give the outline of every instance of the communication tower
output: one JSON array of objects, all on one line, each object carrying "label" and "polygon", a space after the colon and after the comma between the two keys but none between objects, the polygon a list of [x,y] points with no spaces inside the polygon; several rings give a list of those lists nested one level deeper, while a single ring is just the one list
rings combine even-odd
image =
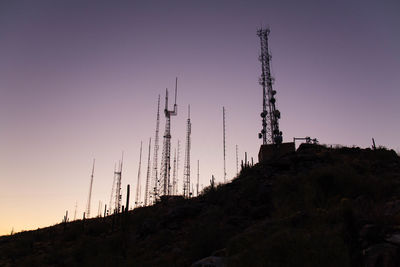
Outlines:
[{"label": "communication tower", "polygon": [[150,198],[149,200],[150,194],[149,190],[150,182],[150,161],[151,143],[151,139],[150,137],[149,143],[148,158],[147,171],[146,180],[145,191],[144,206],[146,206],[149,204]]},{"label": "communication tower", "polygon": [[223,152],[224,168],[224,183],[226,183],[226,134],[225,129],[226,131],[225,124],[225,109],[223,106]]},{"label": "communication tower", "polygon": [[275,94],[276,96],[276,91],[272,89],[273,79],[271,75],[270,63],[271,57],[268,46],[268,36],[270,32],[270,29],[266,29],[260,28],[257,32],[258,37],[260,38],[261,46],[261,52],[259,57],[262,67],[262,72],[260,77],[259,82],[263,89],[263,109],[261,114],[262,120],[262,129],[259,134],[259,138],[263,140],[263,145],[268,144],[274,144],[278,145],[282,143],[282,133],[279,128],[280,111],[276,109],[275,105],[276,101]]},{"label": "communication tower", "polygon": [[165,107],[164,112],[166,118],[165,135],[164,133],[163,148],[162,161],[161,172],[161,176],[159,180],[159,193],[158,191],[159,196],[166,195],[170,195],[171,191],[170,175],[171,165],[170,167],[171,145],[171,116],[177,116],[177,106],[176,102],[177,96],[177,79],[176,77],[175,92],[175,102],[173,110],[168,110],[168,89],[166,89]]},{"label": "communication tower", "polygon": [[196,196],[199,196],[199,159],[197,162],[197,177],[196,192]]},{"label": "communication tower", "polygon": [[160,114],[160,94],[158,97],[157,113],[156,120],[155,140],[154,145],[153,164],[152,171],[153,187],[154,185],[152,195],[150,195],[150,198],[153,198],[151,202],[155,202],[158,196],[158,160],[159,140],[159,134]]},{"label": "communication tower", "polygon": [[119,213],[121,210],[121,202],[122,198],[121,189],[122,176],[123,158],[123,154],[122,152],[122,157],[120,161],[119,162],[118,168],[115,172],[114,170],[114,181],[116,182],[115,199],[115,207],[114,212]]},{"label": "communication tower", "polygon": [[92,189],[94,175],[95,159],[93,159],[93,162],[90,182],[89,193],[88,199],[86,212],[87,216],[87,218],[90,218],[91,199]]},{"label": "communication tower", "polygon": [[140,200],[141,196],[141,180],[140,182],[141,174],[141,167],[142,149],[142,142],[141,140],[140,151],[140,157],[139,162],[138,173],[136,189],[135,206],[135,207],[139,207],[141,204]]},{"label": "communication tower", "polygon": [[173,176],[172,189],[172,195],[176,195],[177,183],[177,151],[176,148],[174,152],[173,169],[173,173],[172,178]]},{"label": "communication tower", "polygon": [[239,164],[238,161],[239,163],[238,158],[238,145],[236,145],[236,163],[237,177],[239,174]]},{"label": "communication tower", "polygon": [[185,156],[184,173],[184,177],[183,192],[183,196],[187,198],[191,197],[192,193],[190,189],[190,159],[191,139],[191,131],[190,110],[190,106],[188,106],[188,116],[187,123],[186,144]]}]

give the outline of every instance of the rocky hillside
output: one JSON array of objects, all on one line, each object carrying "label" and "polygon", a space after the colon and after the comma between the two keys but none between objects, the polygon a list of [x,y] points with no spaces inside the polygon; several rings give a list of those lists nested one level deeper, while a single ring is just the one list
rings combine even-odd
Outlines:
[{"label": "rocky hillside", "polygon": [[153,206],[136,209],[126,214],[60,224],[47,228],[0,237],[0,266],[199,266],[400,266],[400,160],[394,151],[353,148],[339,148],[335,149],[314,145],[302,145],[296,152],[275,160],[243,169],[238,177],[228,184],[206,188],[200,197],[189,199],[179,197],[167,198]]}]

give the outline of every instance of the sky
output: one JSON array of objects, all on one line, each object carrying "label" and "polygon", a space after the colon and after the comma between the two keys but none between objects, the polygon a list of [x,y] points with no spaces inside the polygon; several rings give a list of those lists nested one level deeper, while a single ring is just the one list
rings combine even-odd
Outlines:
[{"label": "sky", "polygon": [[[143,141],[141,172],[142,189],[146,178],[149,137],[154,141],[158,95],[161,95],[161,110],[164,106],[165,89],[169,88],[171,97],[178,76],[178,115],[171,118],[172,151],[180,139],[179,191],[182,192],[184,146],[186,135],[187,106],[191,107],[191,178],[196,181],[198,159],[200,164],[200,186],[208,186],[212,174],[218,182],[223,182],[223,145],[222,106],[226,111],[226,160],[228,181],[236,176],[236,144],[241,162],[245,152],[256,161],[260,143],[258,133],[261,129],[262,89],[258,82],[262,67],[258,59],[261,44],[255,32],[260,27],[270,27],[269,45],[272,56],[271,66],[277,98],[276,106],[281,112],[280,126],[285,142],[290,142],[295,137],[314,137],[324,144],[370,147],[373,136],[377,144],[400,151],[400,87],[400,2],[396,0],[330,1],[243,1],[204,0],[200,1],[64,1],[60,0],[10,1],[2,0],[0,7],[0,235],[52,225],[61,222],[67,209],[72,220],[77,203],[77,218],[81,218],[87,203],[92,162],[96,158],[92,197],[92,215],[97,215],[99,200],[103,205],[109,203],[115,164],[125,152],[122,177],[123,203],[127,184],[131,184],[131,202],[136,193],[140,145]],[[160,148],[166,120],[162,114],[160,125]]]}]

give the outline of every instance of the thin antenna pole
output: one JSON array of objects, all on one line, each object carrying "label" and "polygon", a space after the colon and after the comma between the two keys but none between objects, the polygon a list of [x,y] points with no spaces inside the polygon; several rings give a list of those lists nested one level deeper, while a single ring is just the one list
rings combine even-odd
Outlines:
[{"label": "thin antenna pole", "polygon": [[74,222],[76,220],[77,208],[77,202],[76,200],[75,206],[74,217]]},{"label": "thin antenna pole", "polygon": [[86,209],[87,217],[88,218],[90,218],[91,199],[92,189],[94,175],[95,159],[93,159],[93,163],[90,182],[89,193],[87,205],[87,211]]},{"label": "thin antenna pole", "polygon": [[113,181],[111,193],[109,205],[109,211],[110,215],[112,213],[112,209],[113,205],[111,204],[115,204],[113,202],[115,190],[116,176],[116,164],[114,164]]},{"label": "thin antenna pole", "polygon": [[147,166],[147,174],[146,178],[145,193],[144,206],[147,206],[149,202],[149,193],[150,175],[150,161],[151,143],[151,137],[149,140],[148,161]]},{"label": "thin antenna pole", "polygon": [[176,184],[177,182],[176,190],[175,194],[178,195],[178,190],[179,174],[179,170],[180,154],[180,140],[178,140],[177,143],[177,152],[176,169]]},{"label": "thin antenna pole", "polygon": [[177,152],[175,148],[174,154],[173,167],[173,173],[172,177],[173,175],[172,190],[172,195],[176,195],[177,179],[176,165],[177,161],[177,154],[176,156]]},{"label": "thin antenna pole", "polygon": [[226,131],[225,126],[225,109],[223,106],[223,152],[224,168],[224,183],[226,183],[226,134],[225,129]]},{"label": "thin antenna pole", "polygon": [[141,194],[140,196],[141,190],[140,180],[141,172],[141,167],[142,149],[142,142],[141,140],[140,151],[140,157],[139,162],[138,175],[136,189],[135,207],[139,207],[141,203],[140,200]]},{"label": "thin antenna pole", "polygon": [[236,163],[237,177],[239,175],[239,171],[238,160],[238,145],[236,145]]},{"label": "thin antenna pole", "polygon": [[197,162],[197,177],[196,192],[196,196],[199,196],[199,159]]}]

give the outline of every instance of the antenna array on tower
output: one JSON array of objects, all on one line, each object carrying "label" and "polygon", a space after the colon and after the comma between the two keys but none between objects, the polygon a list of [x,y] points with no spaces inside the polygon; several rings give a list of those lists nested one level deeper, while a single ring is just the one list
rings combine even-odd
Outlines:
[{"label": "antenna array on tower", "polygon": [[276,109],[275,104],[276,100],[275,97],[276,91],[272,87],[273,79],[271,75],[270,62],[271,56],[268,49],[268,36],[271,30],[267,29],[260,29],[256,32],[260,39],[261,45],[261,51],[259,59],[262,65],[262,71],[261,76],[259,81],[262,86],[263,90],[263,110],[261,114],[262,120],[262,129],[258,137],[263,139],[263,144],[278,144],[278,145],[282,143],[282,133],[279,129],[279,125],[278,121],[280,118],[280,112]]}]

